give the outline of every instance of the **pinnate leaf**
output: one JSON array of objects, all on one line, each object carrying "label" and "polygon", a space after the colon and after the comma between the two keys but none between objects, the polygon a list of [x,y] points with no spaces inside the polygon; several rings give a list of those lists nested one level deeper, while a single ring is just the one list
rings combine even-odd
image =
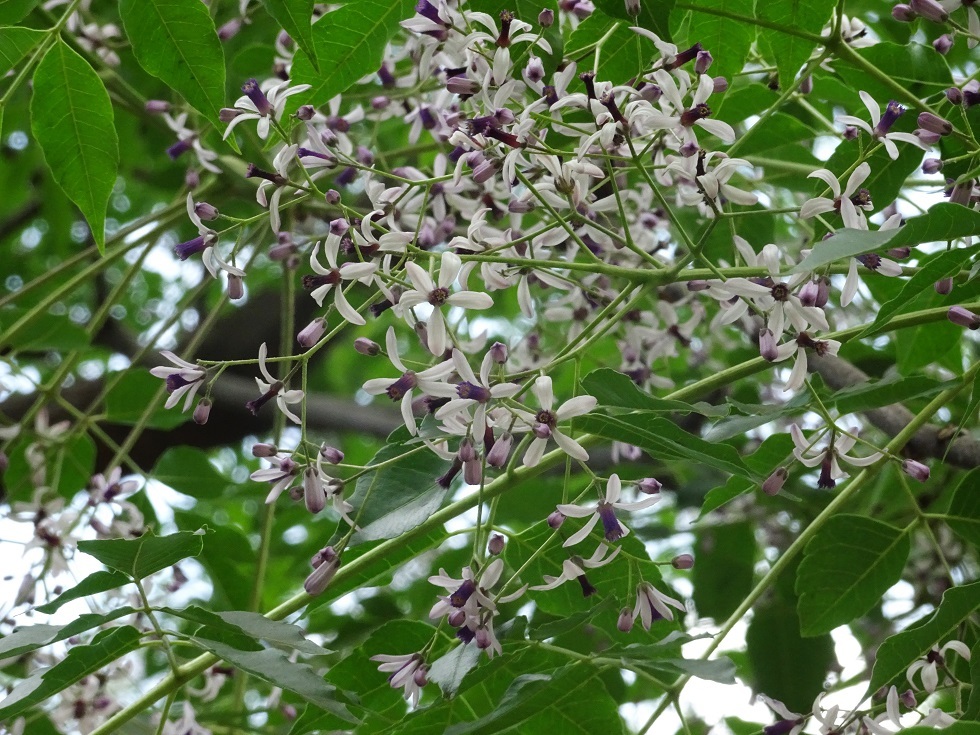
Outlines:
[{"label": "pinnate leaf", "polygon": [[136,581],[168,567],[185,558],[199,555],[203,547],[203,532],[183,532],[159,537],[150,532],[137,539],[118,539],[91,541],[80,541],[77,546],[79,550],[96,558],[109,568],[120,571]]},{"label": "pinnate leaf", "polygon": [[115,182],[119,158],[118,144],[110,98],[99,76],[83,58],[59,38],[45,54],[34,73],[34,91],[31,106],[32,130],[57,183],[85,216],[100,252],[104,252],[106,208]]}]

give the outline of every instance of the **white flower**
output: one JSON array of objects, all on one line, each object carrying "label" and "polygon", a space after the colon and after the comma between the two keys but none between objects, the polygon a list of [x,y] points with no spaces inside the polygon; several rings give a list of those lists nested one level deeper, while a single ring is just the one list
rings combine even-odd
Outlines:
[{"label": "white flower", "polygon": [[397,305],[398,314],[403,317],[409,309],[423,303],[429,303],[434,307],[427,324],[427,346],[434,355],[443,355],[447,345],[447,332],[445,319],[441,307],[445,305],[471,309],[487,309],[493,305],[493,299],[487,294],[463,289],[454,293],[449,289],[456,281],[462,268],[462,260],[454,253],[447,251],[442,254],[437,285],[426,271],[413,262],[406,263],[406,270],[415,288],[402,294]]},{"label": "white flower", "polygon": [[[873,719],[864,715],[862,719],[863,723],[869,732],[873,735],[892,735],[902,729],[901,716],[899,706],[900,697],[896,686],[891,686],[888,691],[886,699],[886,711]],[[881,725],[886,722],[896,726],[895,730],[888,729]]]},{"label": "white flower", "polygon": [[842,460],[851,465],[861,467],[869,466],[880,460],[883,455],[879,452],[874,452],[866,457],[856,457],[845,454],[856,444],[856,439],[853,435],[858,432],[858,428],[852,428],[849,435],[841,435],[833,436],[833,441],[825,449],[813,450],[812,443],[805,439],[798,425],[794,424],[790,426],[790,434],[795,446],[793,454],[804,466],[812,468],[821,465],[821,472],[818,486],[824,488],[834,488],[837,480],[845,475],[837,460]]},{"label": "white flower", "polygon": [[275,79],[267,80],[260,85],[252,78],[241,89],[246,93],[235,102],[235,108],[242,112],[231,120],[223,136],[226,139],[236,125],[246,120],[258,120],[257,131],[260,138],[264,140],[268,137],[271,116],[278,122],[283,114],[287,98],[310,89],[310,85],[304,84],[288,89],[289,81],[277,83]]},{"label": "white flower", "polygon": [[581,445],[558,429],[558,423],[590,412],[597,405],[597,399],[588,395],[584,395],[572,398],[553,411],[554,399],[552,380],[549,376],[539,376],[535,381],[532,390],[537,398],[541,409],[536,413],[521,411],[517,413],[527,425],[525,430],[530,429],[535,435],[523,458],[524,465],[530,467],[536,466],[543,456],[549,438],[554,438],[559,447],[571,457],[580,461],[587,461],[589,455]]},{"label": "white flower", "polygon": [[589,596],[595,592],[585,577],[585,570],[602,566],[609,563],[617,556],[621,549],[617,547],[609,554],[610,547],[601,542],[590,558],[584,560],[580,557],[574,556],[562,562],[562,572],[560,576],[556,577],[544,574],[545,584],[541,585],[531,586],[530,590],[543,591],[554,589],[566,581],[578,580],[582,586],[584,596]]},{"label": "white flower", "polygon": [[284,490],[291,486],[299,474],[299,465],[287,456],[280,457],[279,455],[267,458],[272,467],[254,471],[249,477],[256,482],[270,482],[272,486],[265,502],[270,503],[274,502]]},{"label": "white flower", "polygon": [[871,124],[853,116],[840,116],[838,121],[847,125],[854,125],[864,130],[873,137],[879,139],[884,146],[890,158],[894,160],[898,158],[899,153],[894,141],[898,141],[910,143],[924,150],[929,150],[919,138],[912,134],[897,132],[889,132],[896,120],[905,112],[905,108],[895,101],[889,101],[883,117],[878,103],[865,91],[859,91],[860,96],[870,114]]},{"label": "white flower", "polygon": [[641,582],[637,587],[637,599],[631,616],[634,622],[639,617],[645,630],[649,630],[653,622],[660,619],[673,620],[673,614],[668,605],[686,613],[686,608],[683,603],[660,592],[650,582]]},{"label": "white flower", "polygon": [[[273,233],[278,233],[280,230],[281,220],[279,211],[281,198],[284,191],[284,185],[288,177],[288,168],[294,157],[299,147],[295,144],[282,147],[273,159],[275,174],[280,180],[274,181],[264,177],[256,192],[256,200],[262,207],[268,207],[270,216],[270,222]],[[267,197],[266,191],[270,186],[275,188],[271,198]],[[258,169],[250,168],[250,172]]]},{"label": "white flower", "polygon": [[806,331],[798,333],[795,338],[777,347],[776,363],[787,359],[795,354],[796,360],[783,391],[794,391],[802,387],[807,374],[808,364],[806,349],[812,349],[819,356],[827,355],[836,356],[841,346],[840,341],[829,339],[814,339]]},{"label": "white flower", "polygon": [[401,655],[392,655],[380,654],[372,656],[370,660],[381,663],[377,670],[385,673],[392,672],[388,678],[390,686],[395,689],[402,688],[405,699],[411,701],[414,708],[418,705],[422,687],[427,681],[426,676],[427,668],[421,654],[416,653]]},{"label": "white flower", "polygon": [[453,349],[452,361],[461,382],[454,386],[457,396],[436,411],[435,417],[440,420],[445,420],[475,405],[473,425],[481,434],[486,426],[486,415],[487,405],[491,399],[510,397],[521,391],[521,386],[515,383],[498,383],[490,387],[489,372],[494,363],[491,352],[487,352],[482,362],[479,379],[474,373],[465,355],[459,349]]},{"label": "white flower", "polygon": [[303,279],[304,287],[312,288],[311,295],[318,305],[322,306],[325,296],[334,288],[334,305],[339,314],[351,324],[363,325],[367,322],[348,302],[343,294],[342,281],[358,281],[368,285],[377,269],[377,265],[372,263],[349,262],[337,267],[337,257],[341,240],[340,235],[330,234],[324,244],[324,252],[330,268],[324,268],[318,259],[320,245],[318,241],[310,258],[310,266],[318,276],[308,276]]},{"label": "white flower", "polygon": [[893,277],[902,275],[903,271],[902,266],[896,262],[873,253],[867,253],[850,259],[849,269],[841,295],[841,306],[847,306],[852,300],[857,290],[859,282],[858,267],[859,262],[869,269],[882,275]]},{"label": "white flower", "polygon": [[622,484],[618,474],[612,474],[608,479],[605,494],[595,506],[584,507],[568,504],[561,504],[556,507],[565,516],[581,518],[591,516],[585,526],[566,540],[563,546],[567,547],[578,543],[587,537],[600,519],[602,521],[605,540],[614,541],[626,536],[630,530],[620,523],[615,512],[616,508],[630,512],[647,508],[660,501],[660,495],[653,495],[636,502],[628,503],[621,501]]},{"label": "white flower", "polygon": [[166,125],[178,135],[179,143],[167,150],[173,159],[191,147],[202,168],[211,172],[221,174],[222,170],[212,162],[218,158],[218,153],[204,148],[196,131],[187,128],[185,124],[188,116],[186,112],[174,117],[168,114],[163,115]]},{"label": "white flower", "polygon": [[183,714],[180,719],[172,722],[168,721],[165,725],[163,731],[163,735],[211,735],[211,730],[204,727],[197,722],[195,712],[190,703],[184,700],[183,705]]},{"label": "white flower", "polygon": [[176,405],[183,396],[185,400],[182,411],[186,412],[190,407],[199,388],[203,385],[203,381],[207,374],[205,369],[195,364],[185,361],[169,351],[162,351],[160,355],[169,361],[173,367],[161,366],[152,368],[150,372],[153,376],[165,379],[167,390],[170,395],[165,405],[168,409]]},{"label": "white flower", "polygon": [[[774,728],[778,725],[791,726],[790,729],[786,731],[787,735],[797,735],[801,732],[806,721],[806,717],[804,715],[790,711],[781,701],[773,699],[763,694],[759,694],[756,698],[760,700],[781,718],[780,722],[769,727]],[[778,732],[782,733],[784,731],[781,727]],[[764,728],[767,733],[770,728]]]},{"label": "white flower", "polygon": [[467,18],[484,26],[488,31],[476,31],[468,35],[462,42],[463,48],[475,48],[478,41],[495,47],[492,68],[492,76],[495,85],[503,85],[509,77],[512,65],[509,46],[514,43],[531,42],[531,48],[536,46],[551,55],[551,46],[541,35],[531,32],[532,25],[516,19],[510,12],[501,13],[499,33],[496,24],[490,15],[480,12],[467,12]]},{"label": "white flower", "polygon": [[940,648],[933,647],[923,659],[919,659],[911,665],[907,671],[907,679],[911,685],[915,687],[914,675],[918,672],[921,678],[923,688],[930,694],[934,692],[939,683],[939,666],[945,666],[944,654],[951,649],[968,662],[971,657],[970,649],[962,642],[952,639]]},{"label": "white flower", "polygon": [[272,376],[266,367],[267,347],[266,343],[262,343],[259,350],[258,357],[259,370],[266,381],[256,377],[256,382],[263,395],[259,398],[246,404],[255,416],[261,406],[274,396],[279,409],[287,417],[295,423],[300,424],[302,420],[288,409],[287,404],[295,404],[303,400],[304,394],[303,390],[285,390],[284,384]]},{"label": "white flower", "polygon": [[[863,162],[850,174],[843,192],[841,192],[840,185],[833,173],[826,169],[818,169],[807,176],[819,178],[827,184],[835,198],[815,197],[805,202],[800,211],[800,216],[805,219],[811,218],[819,214],[840,210],[845,227],[855,229],[867,229],[867,222],[861,209],[869,211],[874,208],[865,189],[859,192],[860,185],[867,179],[871,172],[870,164]],[[858,199],[857,206],[853,200]]]},{"label": "white flower", "polygon": [[722,121],[709,118],[712,110],[706,103],[714,88],[714,79],[707,75],[701,75],[698,85],[691,101],[691,106],[687,107],[683,100],[684,93],[677,86],[676,78],[663,69],[654,72],[654,77],[665,98],[674,109],[675,115],[659,115],[654,113],[647,116],[645,123],[653,129],[669,129],[687,143],[698,144],[692,126],[698,126],[720,139],[724,144],[732,144],[735,139],[735,133],[730,125]]},{"label": "white flower", "polygon": [[453,360],[445,361],[418,373],[408,370],[399,357],[396,334],[393,327],[389,327],[386,337],[386,342],[389,360],[403,374],[397,379],[393,380],[389,378],[372,379],[365,382],[362,387],[364,391],[374,396],[385,392],[393,401],[400,401],[402,416],[409,431],[413,435],[417,434],[418,429],[412,410],[413,390],[418,389],[431,396],[449,398],[455,394],[455,387],[443,381],[453,372]]}]

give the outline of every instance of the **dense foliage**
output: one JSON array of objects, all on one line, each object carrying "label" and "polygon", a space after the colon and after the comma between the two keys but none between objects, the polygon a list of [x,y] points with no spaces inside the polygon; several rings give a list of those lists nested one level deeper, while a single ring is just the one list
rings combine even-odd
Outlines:
[{"label": "dense foliage", "polygon": [[548,733],[647,732],[885,733],[938,726],[962,734],[980,729],[980,431],[980,259],[980,20],[972,0],[418,0],[240,0],[0,1],[0,118],[3,158],[0,209],[0,548],[6,563],[0,643],[0,733]]}]

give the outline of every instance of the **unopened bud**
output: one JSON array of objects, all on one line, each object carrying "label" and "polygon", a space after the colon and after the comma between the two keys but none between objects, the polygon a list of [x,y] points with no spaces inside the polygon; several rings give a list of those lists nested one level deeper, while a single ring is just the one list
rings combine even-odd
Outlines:
[{"label": "unopened bud", "polygon": [[495,533],[491,537],[488,543],[488,549],[489,553],[496,556],[502,553],[505,545],[505,539],[501,534]]},{"label": "unopened bud", "polygon": [[340,558],[334,551],[332,547],[327,547],[317,554],[320,559],[320,563],[316,565],[314,571],[305,579],[304,588],[308,595],[315,596],[320,594],[327,588],[334,577],[340,565]]},{"label": "unopened bud", "polygon": [[508,358],[508,350],[507,346],[500,342],[496,342],[491,346],[490,351],[491,359],[498,364],[502,364],[506,362]]},{"label": "unopened bud", "polygon": [[693,292],[697,292],[701,291],[706,290],[711,287],[707,280],[696,279],[687,282],[687,287],[689,291]]},{"label": "unopened bud", "polygon": [[949,19],[949,14],[941,4],[935,0],[910,0],[909,7],[915,14],[935,23],[944,23]]},{"label": "unopened bud", "polygon": [[846,125],[842,135],[844,139],[849,140],[853,140],[857,138],[859,134],[858,128],[851,125]]},{"label": "unopened bud", "polygon": [[319,451],[324,460],[331,464],[338,464],[344,461],[344,453],[340,450],[331,446],[323,445]]},{"label": "unopened bud", "polygon": [[553,25],[555,18],[554,11],[548,8],[544,8],[538,15],[538,24],[543,27],[547,28]]},{"label": "unopened bud", "polygon": [[762,487],[763,492],[769,496],[773,496],[777,495],[784,485],[788,475],[787,470],[783,467],[779,467],[763,482]]},{"label": "unopened bud", "polygon": [[252,453],[254,457],[262,458],[275,456],[278,452],[278,448],[275,444],[265,443],[258,443],[252,446]]},{"label": "unopened bud", "polygon": [[980,329],[980,316],[960,306],[954,306],[949,309],[948,314],[948,319],[953,323],[974,330]]},{"label": "unopened bud", "polygon": [[206,202],[199,202],[195,204],[194,210],[196,215],[202,220],[208,221],[216,219],[219,215],[218,209],[212,205]]},{"label": "unopened bud", "polygon": [[888,256],[897,260],[902,260],[908,258],[911,253],[911,248],[908,246],[899,246],[901,247],[891,248],[887,251]]},{"label": "unopened bud", "polygon": [[943,34],[933,41],[933,46],[936,51],[937,52],[942,55],[946,55],[953,48],[953,38],[948,34]]},{"label": "unopened bud", "polygon": [[234,18],[221,26],[217,30],[217,35],[220,41],[225,41],[230,39],[237,35],[241,28],[242,24],[242,20],[239,18]]},{"label": "unopened bud", "polygon": [[221,108],[219,111],[219,121],[225,123],[229,123],[240,115],[241,111],[234,108]]},{"label": "unopened bud", "polygon": [[212,405],[211,399],[203,398],[198,403],[193,413],[193,421],[199,425],[205,425],[208,421]]},{"label": "unopened bud", "polygon": [[357,352],[363,355],[370,356],[375,356],[379,354],[381,350],[380,345],[368,338],[360,337],[354,341],[354,347]]},{"label": "unopened bud", "polygon": [[311,105],[302,105],[297,110],[295,114],[298,119],[302,121],[309,121],[315,116],[315,108]]},{"label": "unopened bud", "polygon": [[230,300],[237,300],[244,297],[244,286],[242,277],[236,274],[228,274],[228,295]]},{"label": "unopened bud", "polygon": [[922,128],[918,128],[913,131],[913,133],[921,142],[924,146],[932,146],[938,144],[942,137],[941,134]]},{"label": "unopened bud", "polygon": [[802,81],[798,89],[800,93],[804,95],[808,95],[812,92],[813,88],[813,82],[812,75],[807,75]]},{"label": "unopened bud", "polygon": [[646,477],[638,481],[636,485],[637,488],[642,494],[653,495],[657,494],[661,491],[662,485],[659,481],[651,477]]},{"label": "unopened bud", "polygon": [[501,437],[496,440],[486,455],[486,461],[488,465],[499,469],[506,466],[513,444],[514,439],[512,434],[505,432]]},{"label": "unopened bud", "polygon": [[930,112],[921,112],[917,118],[917,123],[919,127],[941,135],[949,135],[952,131],[952,125],[949,121]]},{"label": "unopened bud", "polygon": [[759,345],[760,355],[766,360],[770,362],[776,361],[778,357],[777,343],[774,333],[768,328],[763,328],[759,334]]},{"label": "unopened bud", "polygon": [[413,673],[413,680],[416,686],[423,687],[428,684],[427,671],[427,667],[423,664]]},{"label": "unopened bud", "polygon": [[324,318],[318,317],[312,321],[297,334],[297,341],[302,348],[310,349],[322,338],[326,331],[326,322]]},{"label": "unopened bud", "polygon": [[630,608],[624,607],[620,613],[617,622],[617,626],[618,630],[624,633],[629,633],[632,629],[634,623],[634,619]]},{"label": "unopened bud", "polygon": [[939,295],[947,295],[952,291],[953,285],[953,277],[946,277],[935,282],[934,289]]},{"label": "unopened bud", "polygon": [[900,22],[911,22],[916,19],[916,14],[908,4],[901,3],[892,7],[891,14],[894,19]]},{"label": "unopened bud", "polygon": [[961,90],[956,87],[951,87],[946,90],[945,95],[949,102],[954,105],[960,105],[963,101],[963,95]]},{"label": "unopened bud", "polygon": [[902,693],[899,697],[901,701],[908,709],[912,710],[917,707],[917,701],[914,693],[910,688]]},{"label": "unopened bud", "polygon": [[341,194],[335,189],[329,189],[324,196],[326,203],[330,205],[334,205],[338,204],[341,200]]},{"label": "unopened bud", "polygon": [[705,74],[713,62],[713,58],[710,52],[705,50],[702,50],[697,52],[695,64],[695,73],[699,74]]},{"label": "unopened bud", "polygon": [[720,94],[728,90],[729,84],[728,80],[724,76],[713,77],[713,94]]},{"label": "unopened bud", "polygon": [[907,459],[902,462],[902,471],[906,474],[919,482],[926,482],[930,476],[930,468],[924,464],[914,460]]},{"label": "unopened bud", "polygon": [[675,569],[682,570],[687,570],[692,568],[695,562],[694,557],[690,554],[681,554],[672,559],[671,564]]},{"label": "unopened bud", "polygon": [[937,158],[927,158],[923,163],[921,169],[923,173],[929,175],[937,173],[942,170],[944,164],[942,160]]},{"label": "unopened bud", "polygon": [[561,527],[565,519],[564,514],[557,510],[556,510],[547,516],[547,523],[551,528],[556,530]]},{"label": "unopened bud", "polygon": [[319,478],[317,470],[311,466],[304,471],[303,485],[304,491],[304,499],[307,510],[312,514],[316,514],[323,510],[326,504],[326,498],[322,483]]},{"label": "unopened bud", "polygon": [[169,102],[162,100],[147,100],[144,107],[146,112],[156,114],[170,112],[171,106]]}]

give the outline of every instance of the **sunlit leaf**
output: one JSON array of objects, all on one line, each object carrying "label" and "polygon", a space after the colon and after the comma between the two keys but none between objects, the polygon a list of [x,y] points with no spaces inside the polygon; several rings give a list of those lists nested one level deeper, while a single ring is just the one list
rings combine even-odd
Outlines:
[{"label": "sunlit leaf", "polygon": [[150,531],[137,539],[117,539],[93,541],[80,541],[77,546],[79,550],[96,558],[108,567],[120,571],[135,580],[140,580],[170,566],[183,559],[199,555],[203,547],[203,534],[198,532],[181,532],[164,536],[157,536]]}]

